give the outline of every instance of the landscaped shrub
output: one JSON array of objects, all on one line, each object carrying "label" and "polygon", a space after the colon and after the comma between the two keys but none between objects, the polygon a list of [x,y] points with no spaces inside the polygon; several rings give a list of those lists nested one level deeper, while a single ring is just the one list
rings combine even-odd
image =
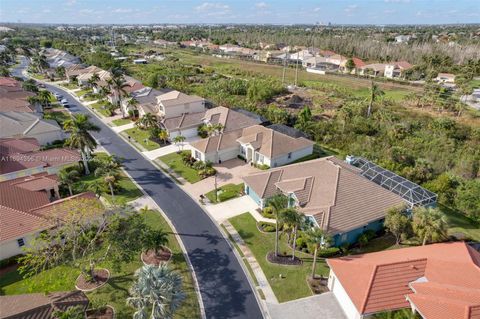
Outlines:
[{"label": "landscaped shrub", "polygon": [[255,167],[262,170],[267,170],[271,167],[269,165],[263,164],[254,164],[254,168]]},{"label": "landscaped shrub", "polygon": [[275,218],[275,213],[274,215],[273,208],[271,207],[266,207],[262,210],[261,214],[263,217],[268,218]]},{"label": "landscaped shrub", "polygon": [[207,167],[207,168],[199,170],[198,172],[201,177],[204,178],[215,175],[216,174],[216,170],[212,167]]},{"label": "landscaped shrub", "polygon": [[237,155],[237,158],[241,160],[246,161],[246,158],[242,155]]},{"label": "landscaped shrub", "polygon": [[275,232],[276,229],[275,224],[266,222],[258,222],[258,228],[265,232]]},{"label": "landscaped shrub", "polygon": [[322,249],[318,251],[318,257],[327,258],[334,256],[338,254],[339,254],[340,250],[338,247],[331,247],[323,249]]},{"label": "landscaped shrub", "polygon": [[208,133],[206,129],[206,125],[204,124],[202,125],[201,125],[197,128],[197,132],[198,134],[201,138],[205,138],[208,137]]}]

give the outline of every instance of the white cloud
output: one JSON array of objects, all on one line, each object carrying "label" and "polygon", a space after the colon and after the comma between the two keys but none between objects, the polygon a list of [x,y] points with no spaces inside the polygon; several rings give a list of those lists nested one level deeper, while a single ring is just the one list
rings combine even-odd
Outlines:
[{"label": "white cloud", "polygon": [[70,0],[65,3],[69,6],[75,5],[77,2],[77,0]]},{"label": "white cloud", "polygon": [[95,11],[91,9],[82,9],[78,11],[80,14],[85,14],[85,15],[94,13]]},{"label": "white cloud", "polygon": [[259,2],[255,4],[255,7],[259,9],[264,9],[268,7],[268,4],[265,2]]},{"label": "white cloud", "polygon": [[315,12],[320,12],[321,10],[321,8],[319,7],[317,7],[312,10]]},{"label": "white cloud", "polygon": [[358,5],[351,5],[347,6],[344,10],[346,13],[350,14],[357,10],[358,9]]},{"label": "white cloud", "polygon": [[383,11],[385,14],[391,14],[396,13],[396,10],[387,9]]},{"label": "white cloud", "polygon": [[115,13],[131,13],[135,10],[132,9],[122,8],[118,8],[112,11]]},{"label": "white cloud", "polygon": [[50,13],[53,12],[49,9],[44,9],[43,8],[42,13]]},{"label": "white cloud", "polygon": [[409,0],[384,0],[384,2],[389,3],[408,3],[411,1]]},{"label": "white cloud", "polygon": [[230,8],[228,5],[220,3],[217,3],[205,2],[195,8],[198,11],[221,10],[230,10]]}]

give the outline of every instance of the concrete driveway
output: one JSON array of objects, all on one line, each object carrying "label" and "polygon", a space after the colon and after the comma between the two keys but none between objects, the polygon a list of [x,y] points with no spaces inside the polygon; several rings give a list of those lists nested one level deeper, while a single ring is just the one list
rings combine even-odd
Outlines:
[{"label": "concrete driveway", "polygon": [[[213,166],[217,171],[217,186],[219,187],[229,183],[238,184],[243,182],[241,178],[245,176],[255,172],[259,172],[260,170],[250,165],[239,159],[234,159],[227,161],[220,164],[216,164]],[[197,200],[201,194],[204,194],[214,189],[215,181],[215,177],[210,177],[193,184],[186,184],[182,187]]]},{"label": "concrete driveway", "polygon": [[327,292],[322,294],[304,298],[279,304],[267,303],[268,308],[272,319],[289,319],[293,318],[312,319],[316,319],[320,318],[325,319],[346,319],[346,317],[338,302],[332,292]]}]

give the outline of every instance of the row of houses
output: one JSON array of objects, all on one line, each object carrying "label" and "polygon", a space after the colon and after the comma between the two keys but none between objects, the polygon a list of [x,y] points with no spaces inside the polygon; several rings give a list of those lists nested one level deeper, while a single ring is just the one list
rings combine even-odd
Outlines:
[{"label": "row of houses", "polygon": [[58,211],[65,201],[86,199],[96,200],[94,193],[84,193],[61,199],[57,174],[59,170],[68,165],[78,163],[81,159],[80,153],[76,150],[62,147],[43,149],[48,145],[65,139],[67,135],[55,120],[44,119],[42,109],[29,104],[26,98],[35,94],[23,91],[20,81],[10,78],[0,78],[0,230],[0,261],[23,253],[23,249],[28,246],[37,235],[44,230],[53,227],[51,216]]}]

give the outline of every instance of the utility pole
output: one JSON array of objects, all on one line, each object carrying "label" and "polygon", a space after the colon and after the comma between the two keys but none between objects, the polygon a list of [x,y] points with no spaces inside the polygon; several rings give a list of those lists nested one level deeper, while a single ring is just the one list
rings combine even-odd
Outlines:
[{"label": "utility pole", "polygon": [[[297,87],[298,81],[298,66],[299,56],[299,52],[297,52],[296,62],[295,73],[295,80],[294,84],[296,88]],[[304,51],[302,51],[302,56],[304,55]],[[302,60],[303,62],[303,59]]]},{"label": "utility pole", "polygon": [[[283,61],[283,65],[282,80],[282,86],[285,85],[286,66],[286,60],[288,49],[285,53]],[[286,28],[284,25],[284,40],[285,38],[285,28]]]}]

